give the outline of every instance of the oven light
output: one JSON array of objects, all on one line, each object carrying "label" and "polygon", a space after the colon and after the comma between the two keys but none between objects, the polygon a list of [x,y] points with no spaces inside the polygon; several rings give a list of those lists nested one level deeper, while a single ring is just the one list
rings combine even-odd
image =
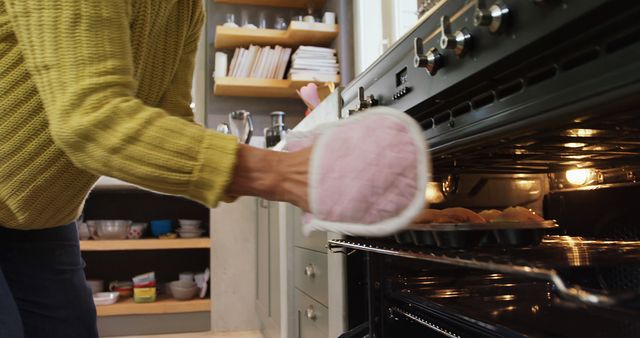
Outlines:
[{"label": "oven light", "polygon": [[442,191],[441,184],[437,182],[428,182],[427,187],[425,193],[425,197],[426,201],[430,204],[434,204],[443,202],[445,199],[444,195]]},{"label": "oven light", "polygon": [[597,134],[600,131],[593,129],[572,129],[568,130],[568,135],[572,137],[591,137]]},{"label": "oven light", "polygon": [[593,170],[589,169],[573,169],[566,171],[566,178],[569,183],[573,185],[585,185],[590,179],[593,175]]},{"label": "oven light", "polygon": [[581,148],[587,145],[586,143],[572,142],[568,143],[565,143],[564,146],[568,148]]}]

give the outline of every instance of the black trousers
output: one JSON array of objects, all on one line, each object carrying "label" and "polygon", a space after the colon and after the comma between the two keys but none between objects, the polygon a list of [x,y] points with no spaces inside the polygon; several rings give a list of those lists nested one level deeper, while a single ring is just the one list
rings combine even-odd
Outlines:
[{"label": "black trousers", "polygon": [[24,231],[5,228],[0,226],[0,338],[97,338],[96,313],[91,291],[86,284],[84,272],[84,262],[81,256],[76,225],[73,223],[68,225],[49,229]]}]

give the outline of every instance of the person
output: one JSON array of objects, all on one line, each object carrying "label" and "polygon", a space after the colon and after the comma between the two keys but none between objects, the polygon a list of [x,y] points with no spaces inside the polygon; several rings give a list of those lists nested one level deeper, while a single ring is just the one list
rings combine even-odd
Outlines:
[{"label": "person", "polygon": [[0,0],[0,336],[15,338],[97,338],[95,307],[85,279],[75,223],[87,194],[101,175],[114,177],[157,192],[183,196],[211,207],[228,198],[247,195],[288,202],[307,210],[307,174],[311,148],[289,153],[272,152],[238,144],[235,138],[205,129],[193,122],[190,93],[195,54],[204,17],[201,0],[109,0]]}]

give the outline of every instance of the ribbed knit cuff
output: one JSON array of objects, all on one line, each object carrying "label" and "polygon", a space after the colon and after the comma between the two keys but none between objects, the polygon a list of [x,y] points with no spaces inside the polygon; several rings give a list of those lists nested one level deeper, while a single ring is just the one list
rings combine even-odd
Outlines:
[{"label": "ribbed knit cuff", "polygon": [[216,207],[219,201],[223,198],[224,192],[231,181],[236,162],[238,147],[238,143],[235,137],[207,131],[204,136],[199,156],[199,161],[200,165],[194,173],[194,177],[190,187],[188,195],[192,198],[203,203],[209,207]]}]

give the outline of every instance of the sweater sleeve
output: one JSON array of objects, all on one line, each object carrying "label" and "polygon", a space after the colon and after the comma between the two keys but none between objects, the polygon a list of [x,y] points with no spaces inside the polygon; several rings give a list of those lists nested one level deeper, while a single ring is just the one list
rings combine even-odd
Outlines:
[{"label": "sweater sleeve", "polygon": [[172,80],[162,97],[159,105],[173,115],[178,116],[188,121],[193,122],[193,112],[190,106],[192,101],[192,97],[191,93],[193,82],[193,75],[195,64],[195,57],[197,50],[200,34],[204,21],[204,14],[202,10],[202,4],[196,0],[194,13],[186,39],[179,64]]},{"label": "sweater sleeve", "polygon": [[49,122],[49,130],[54,141],[76,166],[94,174],[114,177],[159,192],[186,196],[212,207],[216,205],[231,178],[238,146],[235,138],[212,132],[161,109],[148,106],[135,97],[136,83],[134,76],[129,25],[130,14],[127,0],[3,0],[25,61],[42,100]]}]

